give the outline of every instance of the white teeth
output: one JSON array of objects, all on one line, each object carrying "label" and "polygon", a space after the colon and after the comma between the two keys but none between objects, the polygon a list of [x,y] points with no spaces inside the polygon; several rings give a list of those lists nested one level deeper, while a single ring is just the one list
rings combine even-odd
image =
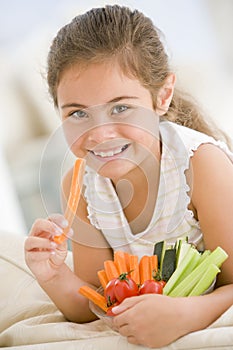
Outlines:
[{"label": "white teeth", "polygon": [[118,148],[113,151],[114,150],[103,152],[99,152],[93,151],[93,152],[96,156],[100,156],[104,158],[105,157],[110,157],[115,155],[121,153],[123,148],[121,147]]}]

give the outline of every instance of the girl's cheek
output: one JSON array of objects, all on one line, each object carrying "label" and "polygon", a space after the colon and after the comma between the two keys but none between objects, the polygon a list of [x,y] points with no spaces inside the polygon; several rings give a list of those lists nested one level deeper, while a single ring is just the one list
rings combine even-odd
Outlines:
[{"label": "girl's cheek", "polygon": [[63,127],[63,131],[67,142],[70,148],[74,145],[78,143],[80,143],[81,140],[83,135],[83,131],[74,124],[76,123],[70,123],[72,122],[65,121],[62,126]]}]

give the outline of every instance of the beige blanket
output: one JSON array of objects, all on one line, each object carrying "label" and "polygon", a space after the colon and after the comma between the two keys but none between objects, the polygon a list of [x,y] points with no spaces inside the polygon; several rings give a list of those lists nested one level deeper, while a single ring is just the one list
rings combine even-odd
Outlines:
[{"label": "beige blanket", "polygon": [[[66,321],[63,316],[40,287],[25,264],[23,251],[24,237],[9,235],[1,235],[0,256],[0,347],[11,347],[11,349],[24,350],[45,349],[58,350],[70,350],[74,349],[87,350],[102,350],[106,349],[117,350],[145,350],[146,348],[129,344],[126,339],[110,329],[100,320],[87,324],[77,324]],[[233,349],[233,306],[207,329],[187,335],[168,346],[162,348],[163,350],[184,349],[192,350],[197,349]],[[71,265],[71,256],[69,254],[67,262]]]}]

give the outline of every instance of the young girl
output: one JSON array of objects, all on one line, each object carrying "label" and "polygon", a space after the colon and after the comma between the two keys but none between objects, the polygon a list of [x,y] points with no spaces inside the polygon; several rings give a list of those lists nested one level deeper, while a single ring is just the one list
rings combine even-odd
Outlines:
[{"label": "young girl", "polygon": [[[225,143],[216,140],[222,135],[209,126],[195,106],[175,90],[175,76],[169,68],[168,59],[155,28],[150,20],[139,12],[115,5],[91,10],[74,18],[72,22],[61,29],[52,44],[48,58],[48,84],[56,107],[62,119],[66,138],[72,152],[78,157],[85,158],[87,162],[83,194],[79,204],[73,228],[74,233],[72,241],[74,272],[70,270],[64,261],[67,253],[67,244],[56,245],[53,241],[54,235],[61,232],[68,224],[62,215],[53,215],[47,219],[37,219],[25,244],[25,255],[27,264],[36,277],[40,285],[69,320],[75,322],[88,322],[95,319],[88,306],[88,300],[77,293],[80,286],[88,284],[94,288],[99,286],[97,271],[103,268],[104,261],[112,258],[114,250],[123,250],[139,255],[152,254],[155,242],[165,239],[172,243],[180,236],[186,236],[201,249],[213,249],[220,245],[230,256],[223,265],[214,292],[200,297],[174,298],[163,295],[150,294],[126,299],[121,305],[115,308],[114,327],[132,343],[152,347],[160,347],[172,342],[185,334],[205,328],[218,318],[233,302],[233,180],[233,157]],[[66,174],[63,182],[64,206],[69,193],[72,170]]]}]

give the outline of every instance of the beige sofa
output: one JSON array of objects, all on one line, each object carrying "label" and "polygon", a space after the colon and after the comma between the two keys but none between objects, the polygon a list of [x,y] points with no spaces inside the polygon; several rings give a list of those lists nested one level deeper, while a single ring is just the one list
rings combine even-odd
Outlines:
[{"label": "beige sofa", "polygon": [[[146,348],[129,344],[127,340],[112,330],[100,320],[86,324],[76,324],[71,322],[67,322],[60,312],[40,287],[25,264],[24,259],[23,247],[25,238],[21,236],[6,234],[3,232],[1,236],[0,265],[0,278],[1,282],[0,293],[0,347],[4,348],[9,347],[16,350],[31,350],[35,349],[64,350],[82,349],[89,350],[102,350],[106,349],[117,350],[145,350]],[[187,335],[166,347],[162,348],[164,350],[178,350],[211,349],[216,350],[229,349],[233,349],[233,306],[207,329]],[[71,252],[68,256],[67,262],[72,268],[72,259]]]}]

